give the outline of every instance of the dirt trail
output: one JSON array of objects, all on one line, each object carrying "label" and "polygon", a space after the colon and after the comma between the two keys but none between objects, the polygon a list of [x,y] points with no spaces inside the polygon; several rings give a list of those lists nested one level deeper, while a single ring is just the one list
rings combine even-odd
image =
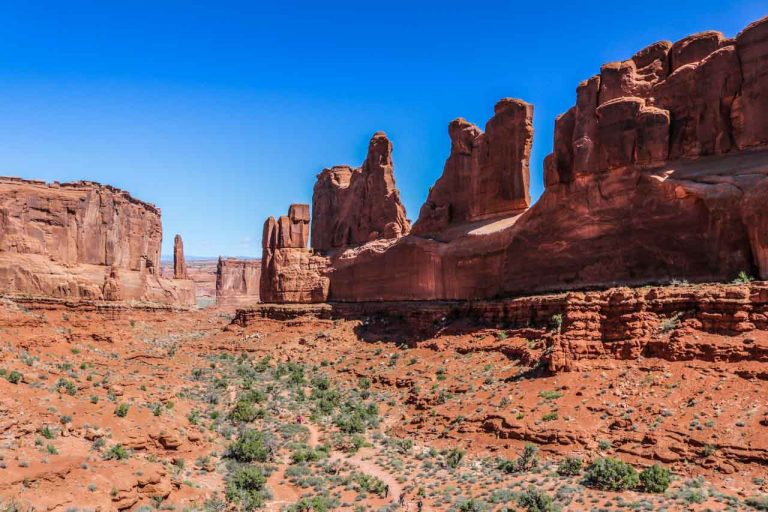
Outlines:
[{"label": "dirt trail", "polygon": [[[390,473],[371,461],[363,459],[363,453],[359,452],[353,456],[337,453],[332,454],[329,458],[329,462],[345,462],[357,467],[362,472],[375,477],[384,482],[389,487],[389,494],[387,498],[391,501],[395,502],[403,491],[403,487]],[[319,444],[320,433],[316,425],[307,424],[310,434],[310,446],[315,447]]]}]

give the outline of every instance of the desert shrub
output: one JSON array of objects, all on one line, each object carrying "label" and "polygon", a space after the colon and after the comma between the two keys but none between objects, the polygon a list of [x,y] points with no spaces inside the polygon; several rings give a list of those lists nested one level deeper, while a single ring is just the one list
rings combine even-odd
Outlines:
[{"label": "desert shrub", "polygon": [[531,486],[517,497],[517,499],[519,506],[528,512],[554,512],[560,509],[556,506],[552,497],[539,491],[535,487]]},{"label": "desert shrub", "polygon": [[353,478],[358,487],[359,492],[376,494],[382,496],[385,494],[386,484],[378,478],[364,473],[355,473]]},{"label": "desert shrub", "polygon": [[228,479],[225,495],[228,502],[239,504],[245,510],[252,510],[262,507],[267,499],[266,490],[266,478],[261,469],[254,467],[242,467],[235,470]]},{"label": "desert shrub", "polygon": [[242,423],[248,423],[264,417],[265,413],[264,409],[256,406],[253,402],[241,399],[235,403],[235,404],[228,416],[230,420]]},{"label": "desert shrub", "polygon": [[130,455],[129,451],[120,444],[116,444],[111,447],[105,452],[103,456],[104,460],[120,460],[129,459]]},{"label": "desert shrub", "polygon": [[315,449],[314,449],[303,443],[298,443],[293,449],[291,459],[294,464],[317,461],[328,456],[330,449],[328,445],[323,445]]},{"label": "desert shrub", "polygon": [[511,460],[505,460],[501,461],[498,467],[501,471],[508,473],[514,473],[528,471],[534,468],[538,463],[538,449],[536,445],[529,443],[527,443],[524,448],[523,452],[519,458],[513,461]]},{"label": "desert shrub", "polygon": [[657,464],[643,470],[639,475],[640,484],[645,492],[654,493],[664,493],[670,485],[671,478],[671,474],[670,470]]},{"label": "desert shrub", "polygon": [[563,321],[563,314],[556,314],[551,317],[550,322],[550,327],[551,331],[560,333]]},{"label": "desert shrub", "polygon": [[458,448],[454,448],[445,453],[445,462],[447,466],[453,469],[457,468],[461,463],[464,457],[465,453],[464,451]]},{"label": "desert shrub", "polygon": [[578,475],[581,471],[582,465],[582,461],[575,457],[568,457],[560,461],[557,469],[557,473],[562,476],[574,476]]},{"label": "desert shrub", "polygon": [[617,459],[608,457],[598,459],[587,468],[584,482],[587,486],[603,490],[618,491],[633,489],[637,487],[639,483],[639,478],[637,472],[632,466]]},{"label": "desert shrub", "polygon": [[23,377],[23,375],[19,372],[15,370],[13,370],[8,374],[7,379],[11,384],[17,384],[22,381]]},{"label": "desert shrub", "polygon": [[66,393],[72,396],[76,395],[77,391],[77,386],[73,382],[63,378],[60,378],[55,385],[56,389],[64,388]]},{"label": "desert shrub", "polygon": [[348,434],[364,433],[370,427],[375,426],[378,422],[378,407],[374,401],[367,404],[361,402],[349,401],[342,406],[341,410],[334,419],[334,424],[338,427],[341,432]]},{"label": "desert shrub", "polygon": [[124,403],[120,403],[116,408],[114,412],[115,415],[122,418],[127,416],[129,409],[129,404]]},{"label": "desert shrub", "polygon": [[745,503],[750,507],[756,510],[764,511],[768,511],[768,496],[761,496],[759,497],[750,497],[745,500]]},{"label": "desert shrub", "polygon": [[744,271],[741,271],[737,276],[732,282],[734,284],[748,284],[754,280],[754,278],[752,277]]},{"label": "desert shrub", "polygon": [[288,512],[326,512],[335,508],[335,504],[332,500],[325,496],[316,496],[309,498],[303,498],[299,501],[288,508]]},{"label": "desert shrub", "polygon": [[229,456],[240,462],[266,462],[271,458],[273,450],[269,443],[266,435],[262,432],[250,429],[243,430],[236,440],[229,446]]},{"label": "desert shrub", "polygon": [[484,502],[471,498],[470,499],[464,500],[458,503],[456,510],[460,512],[482,512],[487,509]]}]

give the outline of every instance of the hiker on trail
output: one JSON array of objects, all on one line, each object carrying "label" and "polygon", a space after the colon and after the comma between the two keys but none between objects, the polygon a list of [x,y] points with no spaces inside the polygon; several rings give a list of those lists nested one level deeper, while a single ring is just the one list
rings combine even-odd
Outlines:
[{"label": "hiker on trail", "polygon": [[420,498],[417,503],[417,508],[418,512],[422,512],[423,508],[423,502],[421,498]]},{"label": "hiker on trail", "polygon": [[399,496],[398,502],[400,507],[403,508],[405,505],[405,500],[406,494],[405,492],[401,492],[401,493]]},{"label": "hiker on trail", "polygon": [[387,498],[389,495],[389,486],[388,484],[384,486],[383,491],[384,496],[382,497]]}]

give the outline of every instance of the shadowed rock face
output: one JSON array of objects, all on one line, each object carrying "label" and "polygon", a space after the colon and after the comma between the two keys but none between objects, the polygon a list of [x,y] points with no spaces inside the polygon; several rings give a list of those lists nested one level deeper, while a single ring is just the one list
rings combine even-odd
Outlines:
[{"label": "shadowed rock face", "polygon": [[146,300],[182,304],[194,304],[193,284],[186,282],[171,283],[159,278],[159,267],[162,230],[159,208],[131,197],[127,192],[92,182],[58,183],[51,184],[13,178],[0,178],[0,292],[71,299]]},{"label": "shadowed rock face", "polygon": [[529,184],[530,180],[529,163],[533,134],[533,106],[519,100],[505,99],[496,104],[494,116],[487,122],[485,134],[476,126],[461,118],[456,119],[450,123],[448,130],[451,141],[451,152],[446,162],[443,174],[431,190],[414,226],[414,234],[433,234],[441,231],[450,225],[471,222],[523,210],[530,205]]},{"label": "shadowed rock face", "polygon": [[392,156],[392,144],[383,132],[377,132],[370,141],[365,162],[358,168],[339,166],[324,170],[318,175],[313,194],[312,248],[321,251],[362,244],[373,240],[398,238],[408,233],[410,226],[395,183]]}]

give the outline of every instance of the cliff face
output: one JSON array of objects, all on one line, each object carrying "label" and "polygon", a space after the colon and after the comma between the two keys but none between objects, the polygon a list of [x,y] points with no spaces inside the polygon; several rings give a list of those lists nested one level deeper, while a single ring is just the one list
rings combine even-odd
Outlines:
[{"label": "cliff face", "polygon": [[159,268],[160,249],[162,238],[162,228],[159,208],[135,199],[126,192],[107,186],[86,182],[55,184],[9,178],[0,178],[0,252],[43,255],[52,261],[66,265],[72,265],[80,263],[113,266],[117,268],[137,271],[145,267],[152,273]]},{"label": "cliff face", "polygon": [[0,178],[0,290],[5,293],[49,296],[72,299],[145,300],[183,304],[194,304],[194,292],[191,283],[179,281],[174,284],[160,278],[159,269],[162,228],[159,209],[132,197],[126,192],[111,187],[89,182],[54,184],[10,178]]},{"label": "cliff face", "polygon": [[[478,129],[460,120],[451,123],[451,153],[443,175],[432,191],[411,234],[394,244],[367,244],[334,257],[329,298],[342,301],[393,300],[474,299],[543,291],[674,281],[731,281],[740,271],[768,280],[768,111],[768,17],[749,26],[733,40],[714,32],[693,35],[675,43],[661,42],[645,48],[626,61],[604,65],[599,74],[578,86],[575,106],[556,120],[554,152],[545,159],[546,192],[534,206],[489,218],[473,215],[467,204],[494,204],[471,183],[476,169],[473,146],[481,136]],[[528,153],[507,151],[497,158],[509,169]],[[501,139],[520,141],[526,122]],[[490,121],[485,137],[494,133]],[[527,190],[519,196],[523,208]]]},{"label": "cliff face", "polygon": [[481,220],[496,216],[507,215],[526,209],[530,204],[529,184],[530,180],[529,162],[533,136],[533,106],[519,100],[505,99],[496,104],[495,115],[487,122],[485,134],[476,126],[461,118],[452,121],[448,128],[451,144],[451,150],[442,175],[431,190],[412,231],[416,234],[436,234],[451,225]]},{"label": "cliff face", "polygon": [[229,305],[239,305],[257,303],[260,299],[260,289],[261,261],[219,257],[216,274],[216,299],[218,304]]},{"label": "cliff face", "polygon": [[410,226],[395,183],[392,156],[392,144],[383,132],[377,132],[370,141],[366,160],[360,168],[337,166],[323,171],[319,174],[313,191],[312,212],[312,248],[321,251],[360,244],[379,239],[396,239],[410,232]]}]

